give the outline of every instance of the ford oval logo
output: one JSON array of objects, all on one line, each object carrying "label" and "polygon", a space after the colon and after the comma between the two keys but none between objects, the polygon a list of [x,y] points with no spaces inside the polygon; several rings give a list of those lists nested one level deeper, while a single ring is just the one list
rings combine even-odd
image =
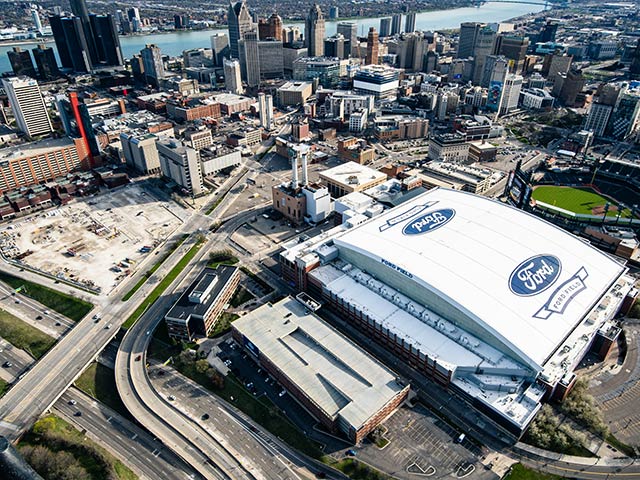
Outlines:
[{"label": "ford oval logo", "polygon": [[562,269],[560,260],[556,257],[552,255],[537,255],[526,260],[519,265],[511,274],[509,281],[509,287],[512,292],[519,296],[530,296],[538,294],[549,288],[558,278]]},{"label": "ford oval logo", "polygon": [[409,221],[405,226],[402,232],[405,235],[417,235],[432,231],[443,226],[451,220],[455,215],[455,210],[446,208],[448,209],[442,209],[429,212],[419,216]]}]

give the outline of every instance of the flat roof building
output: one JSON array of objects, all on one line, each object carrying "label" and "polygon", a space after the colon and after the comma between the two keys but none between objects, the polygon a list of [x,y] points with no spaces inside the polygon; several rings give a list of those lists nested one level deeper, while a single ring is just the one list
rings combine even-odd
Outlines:
[{"label": "flat roof building", "polygon": [[322,320],[296,299],[288,297],[275,304],[264,305],[232,323],[232,335],[257,361],[287,389],[294,399],[319,420],[324,427],[341,434],[354,443],[359,443],[401,404],[407,396],[410,386],[400,384],[395,374]]},{"label": "flat roof building", "polygon": [[383,173],[366,166],[353,162],[348,162],[323,171],[319,174],[321,182],[326,184],[332,197],[337,198],[352,192],[361,192],[382,183],[387,180],[387,176]]},{"label": "flat roof building", "polygon": [[236,266],[221,265],[214,269],[206,267],[196,279],[181,295],[165,316],[169,336],[178,340],[191,341],[198,336],[205,337],[210,333],[224,307],[230,300],[239,282],[240,272]]},{"label": "flat roof building", "polygon": [[288,82],[281,86],[277,91],[277,96],[279,104],[283,106],[300,105],[304,104],[308,98],[312,95],[312,82],[294,81],[292,82]]},{"label": "flat roof building", "polygon": [[624,265],[560,228],[523,211],[494,200],[464,192],[436,188],[356,225],[342,225],[302,242],[288,243],[281,255],[283,277],[362,330],[365,334],[426,374],[455,391],[498,424],[519,437],[534,418],[544,397],[563,397],[575,381],[574,370],[609,321],[614,318],[634,284]]}]

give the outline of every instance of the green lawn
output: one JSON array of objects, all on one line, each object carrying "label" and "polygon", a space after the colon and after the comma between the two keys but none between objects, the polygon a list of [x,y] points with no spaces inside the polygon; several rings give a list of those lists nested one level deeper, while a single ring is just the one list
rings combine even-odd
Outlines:
[{"label": "green lawn", "polygon": [[341,471],[352,479],[357,480],[391,480],[391,477],[368,466],[354,459],[348,458],[332,464],[331,466]]},{"label": "green lawn", "polygon": [[95,361],[88,367],[76,381],[75,384],[79,389],[98,400],[130,420],[133,420],[118,394],[113,370]]},{"label": "green lawn", "polygon": [[0,309],[0,336],[17,348],[24,350],[31,354],[34,358],[39,359],[55,344],[56,340],[9,313]]},{"label": "green lawn", "polygon": [[509,474],[504,477],[504,480],[559,480],[561,477],[555,475],[547,474],[528,468],[518,463],[513,466]]},{"label": "green lawn", "polygon": [[31,462],[33,467],[47,480],[66,478],[79,478],[95,480],[111,479],[128,480],[134,480],[138,478],[132,471],[119,460],[89,439],[82,433],[65,421],[53,415],[49,415],[36,422],[32,429],[23,436],[18,447],[26,460]]},{"label": "green lawn", "polygon": [[76,298],[49,288],[0,271],[0,280],[15,289],[23,287],[20,293],[29,297],[51,309],[56,311],[74,321],[79,321],[93,308],[93,304]]},{"label": "green lawn", "polygon": [[0,398],[2,397],[7,390],[8,388],[8,384],[5,380],[1,379],[0,380]]},{"label": "green lawn", "polygon": [[[604,207],[607,202],[612,203],[607,215],[609,217],[617,217],[617,212],[616,203],[602,196],[591,189],[587,188],[579,188],[555,186],[538,186],[533,190],[532,197],[536,200],[579,214],[595,215],[603,215],[603,213],[594,213],[592,209],[598,207]],[[621,218],[630,218],[631,212],[627,209],[622,211]]]},{"label": "green lawn", "polygon": [[239,318],[239,315],[227,312],[223,312],[209,335],[210,338],[214,338],[219,336],[225,333],[230,330],[232,322]]},{"label": "green lawn", "polygon": [[194,365],[181,365],[179,369],[181,373],[233,404],[273,434],[279,437],[302,452],[314,458],[321,458],[322,453],[317,444],[308,438],[293,424],[286,418],[272,402],[264,397],[258,399],[248,392],[242,384],[231,373],[224,378],[224,385],[223,389],[215,388],[206,374],[197,372]]},{"label": "green lawn", "polygon": [[203,240],[198,240],[182,258],[145,299],[124,323],[122,326],[123,329],[128,329],[139,319],[146,310],[149,307],[161,296],[164,291],[175,279],[198,252],[203,243]]},{"label": "green lawn", "polygon": [[236,291],[230,301],[230,305],[235,308],[251,300],[255,299],[254,295],[253,295],[247,290],[243,287],[241,285]]},{"label": "green lawn", "polygon": [[153,274],[172,253],[188,238],[188,234],[184,234],[179,240],[174,243],[171,247],[148,271],[144,273],[143,277],[136,283],[137,284],[123,296],[122,301],[126,301],[130,299],[135,293],[138,289],[142,287],[146,282]]}]

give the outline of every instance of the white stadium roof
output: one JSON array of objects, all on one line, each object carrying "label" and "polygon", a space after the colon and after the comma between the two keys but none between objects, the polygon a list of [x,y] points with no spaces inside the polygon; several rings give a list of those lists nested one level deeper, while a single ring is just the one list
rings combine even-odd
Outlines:
[{"label": "white stadium roof", "polygon": [[505,344],[524,362],[537,369],[541,367],[590,311],[625,270],[621,264],[576,237],[536,217],[496,201],[463,192],[445,189],[434,189],[335,238],[335,245],[341,250],[351,250],[406,276],[406,285],[416,284],[445,301],[488,335]]}]

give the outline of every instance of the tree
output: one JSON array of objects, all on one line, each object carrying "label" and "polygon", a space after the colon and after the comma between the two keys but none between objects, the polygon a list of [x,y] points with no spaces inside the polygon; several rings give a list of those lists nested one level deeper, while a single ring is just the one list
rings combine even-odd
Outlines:
[{"label": "tree", "polygon": [[197,360],[195,363],[195,368],[197,373],[203,374],[207,372],[210,367],[208,361],[205,359],[200,359],[202,360]]}]

